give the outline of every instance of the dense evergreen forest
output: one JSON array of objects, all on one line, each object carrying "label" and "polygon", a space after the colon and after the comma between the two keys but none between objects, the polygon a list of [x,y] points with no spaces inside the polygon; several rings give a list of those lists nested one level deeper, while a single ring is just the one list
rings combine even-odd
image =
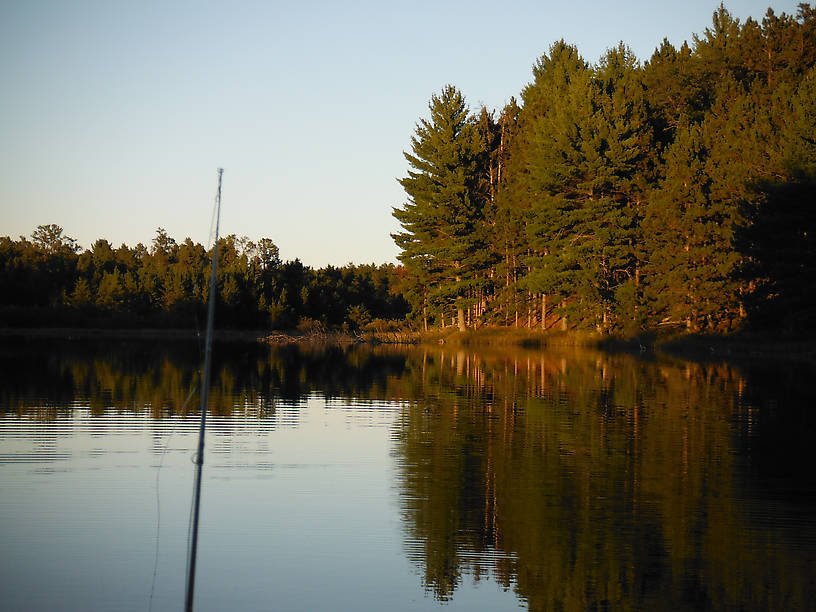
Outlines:
[{"label": "dense evergreen forest", "polygon": [[[142,244],[113,248],[107,240],[99,239],[81,254],[75,240],[65,235],[59,225],[38,226],[29,239],[0,237],[0,322],[7,326],[71,326],[203,328],[213,251],[188,239],[179,244],[160,227],[149,248]],[[362,329],[382,329],[405,317],[408,307],[403,297],[392,289],[398,270],[394,265],[351,265],[314,270],[297,260],[281,262],[277,246],[267,237],[257,243],[232,235],[219,240],[217,320],[218,327],[260,329],[299,329],[312,332],[336,327],[352,332]]]},{"label": "dense evergreen forest", "polygon": [[768,11],[761,21],[735,19],[722,4],[713,15],[713,24],[678,49],[665,40],[643,64],[623,42],[608,51],[596,65],[588,63],[574,46],[558,40],[534,65],[532,81],[499,112],[483,108],[471,113],[461,92],[449,85],[430,99],[430,118],[419,120],[407,158],[410,168],[402,182],[408,201],[393,211],[403,230],[394,235],[405,270],[404,290],[418,325],[473,327],[499,325],[550,329],[585,328],[618,333],[670,326],[697,332],[727,332],[739,329],[798,331],[816,327],[813,305],[816,286],[816,9],[803,3],[795,16]]}]

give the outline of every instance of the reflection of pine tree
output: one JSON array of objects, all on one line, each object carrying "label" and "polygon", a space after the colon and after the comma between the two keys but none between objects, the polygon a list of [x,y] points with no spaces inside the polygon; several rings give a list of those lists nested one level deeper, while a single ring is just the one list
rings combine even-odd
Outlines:
[{"label": "reflection of pine tree", "polygon": [[415,404],[405,410],[399,429],[396,453],[410,558],[423,570],[426,584],[439,600],[455,598],[455,587],[470,576],[491,576],[500,584],[513,587],[531,610],[570,609],[636,609],[763,608],[768,594],[763,580],[775,581],[775,596],[801,607],[813,594],[808,565],[797,553],[799,537],[783,526],[780,531],[745,520],[748,502],[734,486],[736,442],[735,423],[722,415],[759,408],[750,406],[743,375],[726,366],[647,364],[625,356],[583,355],[561,360],[557,355],[505,351],[496,355],[452,354],[441,349],[410,361]]}]

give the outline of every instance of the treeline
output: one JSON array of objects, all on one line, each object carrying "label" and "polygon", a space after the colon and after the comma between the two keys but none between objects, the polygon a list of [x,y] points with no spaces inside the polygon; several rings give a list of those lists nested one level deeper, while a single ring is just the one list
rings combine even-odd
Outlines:
[{"label": "treeline", "polygon": [[407,158],[411,169],[401,182],[409,199],[393,211],[403,228],[394,237],[407,272],[406,291],[415,318],[422,326],[457,324],[460,329],[488,324],[546,328],[580,327],[608,331],[642,330],[670,324],[694,331],[729,331],[750,326],[782,330],[812,329],[816,323],[812,306],[816,284],[816,9],[801,3],[796,16],[768,12],[762,20],[738,21],[721,5],[714,14],[712,26],[677,49],[666,40],[643,65],[622,42],[591,66],[575,47],[559,40],[534,65],[532,81],[498,113],[482,108],[473,114],[458,89],[449,85],[430,99],[430,119],[420,119]]},{"label": "treeline", "polygon": [[[85,252],[56,225],[40,225],[29,239],[0,237],[0,323],[7,326],[202,327],[206,321],[205,310],[209,288],[212,251],[188,238],[179,244],[160,227],[149,248],[142,244],[114,248],[107,240],[99,239]],[[328,328],[352,331],[369,328],[383,328],[403,319],[408,310],[407,302],[392,289],[399,270],[393,265],[352,265],[312,269],[298,260],[281,262],[277,246],[267,237],[256,243],[233,235],[219,240],[216,323],[218,327],[260,329],[295,329],[317,331]]]}]

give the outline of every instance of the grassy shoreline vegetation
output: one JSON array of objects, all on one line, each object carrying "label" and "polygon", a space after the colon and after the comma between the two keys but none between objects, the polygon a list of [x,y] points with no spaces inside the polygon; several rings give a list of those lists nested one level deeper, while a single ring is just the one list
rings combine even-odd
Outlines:
[{"label": "grassy shoreline vegetation", "polygon": [[[460,332],[455,326],[442,330],[437,329],[426,332],[408,329],[355,332],[351,333],[337,330],[282,331],[230,329],[215,329],[214,340],[220,343],[255,343],[277,346],[321,347],[358,345],[425,346],[441,346],[483,351],[518,349],[563,350],[600,350],[607,353],[629,353],[650,359],[659,354],[694,362],[731,363],[771,359],[783,361],[816,362],[816,336],[791,336],[764,333],[710,334],[692,334],[684,331],[658,334],[648,333],[627,336],[578,330],[566,331],[548,331],[494,327]],[[203,342],[202,330],[147,328],[132,329],[114,328],[45,328],[0,328],[0,338],[21,338],[34,340],[46,338],[74,341],[116,340],[123,341],[188,341]]]},{"label": "grassy shoreline vegetation", "polygon": [[[222,337],[264,338],[268,342],[354,342],[561,345],[591,344],[635,350],[660,344],[681,351],[740,351],[749,346],[788,346],[805,355],[816,326],[816,11],[811,4],[801,4],[796,15],[768,13],[740,24],[722,4],[704,32],[678,48],[666,41],[643,63],[621,42],[592,65],[571,45],[559,40],[534,64],[531,82],[501,110],[469,109],[463,94],[450,84],[430,98],[429,117],[420,119],[405,156],[410,169],[401,180],[407,200],[392,210],[402,229],[392,236],[400,249],[400,265],[351,265],[313,269],[296,260],[281,262],[275,242],[228,236],[219,242],[216,321]],[[116,248],[103,238],[84,251],[58,225],[39,225],[29,238],[0,237],[0,329],[17,330],[53,328],[66,335],[97,334],[192,334],[204,325],[211,250],[188,239],[178,242],[159,227],[151,243]]]}]

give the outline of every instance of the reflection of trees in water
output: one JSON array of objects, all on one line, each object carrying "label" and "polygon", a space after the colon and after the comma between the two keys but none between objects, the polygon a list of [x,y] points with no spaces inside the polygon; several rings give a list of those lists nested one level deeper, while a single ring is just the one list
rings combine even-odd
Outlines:
[{"label": "reflection of trees in water", "polygon": [[[800,609],[816,595],[813,579],[813,523],[782,526],[787,518],[759,526],[752,515],[758,504],[749,491],[735,483],[744,431],[742,413],[762,411],[750,403],[748,383],[736,370],[720,365],[644,363],[625,356],[552,356],[528,353],[490,356],[438,351],[411,362],[410,383],[419,389],[416,405],[404,412],[396,450],[410,557],[423,568],[426,586],[441,600],[451,598],[463,574],[483,574],[485,561],[497,583],[512,584],[533,610],[572,609]],[[776,511],[791,512],[778,504]]]},{"label": "reflection of trees in water", "polygon": [[[198,411],[198,395],[185,405],[185,399],[199,384],[200,355],[196,343],[149,341],[104,342],[30,341],[5,349],[0,356],[7,377],[0,400],[3,411],[36,412],[43,405],[51,406],[54,414],[70,412],[73,407],[90,407],[92,414],[99,415],[109,412],[150,412],[156,419],[167,414],[188,414]],[[259,382],[252,371],[239,386],[233,367],[220,368],[213,379],[212,410],[217,413],[231,410],[230,406],[263,405],[263,389],[250,385]]]},{"label": "reflection of trees in water", "polygon": [[[31,340],[6,343],[0,351],[0,411],[32,414],[38,419],[51,420],[77,406],[90,407],[94,415],[114,411],[151,412],[156,419],[167,414],[198,413],[199,369],[203,357],[196,342],[123,341],[113,342]],[[271,348],[263,345],[223,343],[215,347],[209,406],[214,414],[224,416],[235,414],[268,416],[276,403],[301,404],[310,394],[319,393],[329,399],[334,397],[379,400],[388,397],[392,379],[405,369],[405,357],[392,350],[371,351],[352,346],[315,348],[291,346]],[[188,393],[195,389],[195,394],[183,410]]]},{"label": "reflection of trees in water", "polygon": [[[546,353],[506,349],[501,351],[368,349],[355,346],[327,349],[223,344],[214,353],[211,411],[222,416],[268,417],[277,405],[297,406],[317,392],[327,398],[408,402],[396,432],[395,456],[408,555],[421,569],[425,585],[440,600],[451,599],[460,581],[487,577],[515,591],[534,609],[805,609],[816,596],[812,568],[816,538],[812,519],[816,478],[807,470],[814,417],[809,413],[811,371],[790,367],[737,369],[722,365],[639,361],[628,356]],[[5,343],[0,351],[0,411],[24,413],[45,422],[61,418],[75,406],[90,406],[95,414],[150,411],[155,418],[177,413],[197,379],[200,356],[196,343],[125,342],[120,343],[50,342]],[[194,397],[186,411],[198,411]]]}]

